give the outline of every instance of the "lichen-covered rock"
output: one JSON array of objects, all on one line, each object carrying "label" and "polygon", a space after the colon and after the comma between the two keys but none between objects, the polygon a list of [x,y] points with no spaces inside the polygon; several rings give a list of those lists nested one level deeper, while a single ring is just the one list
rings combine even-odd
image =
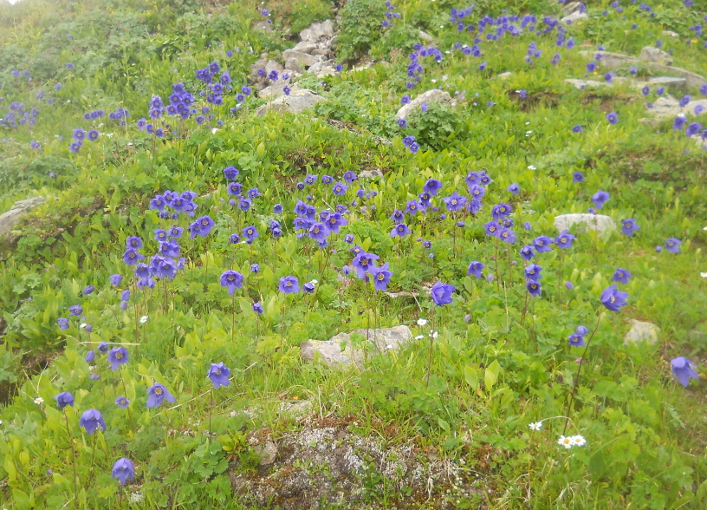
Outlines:
[{"label": "lichen-covered rock", "polygon": [[304,42],[317,42],[323,39],[328,39],[334,36],[333,24],[331,20],[326,20],[320,23],[314,23],[300,33],[300,40]]},{"label": "lichen-covered rock", "polygon": [[656,63],[668,66],[672,65],[673,61],[672,57],[667,53],[653,46],[646,46],[641,50],[640,59],[641,60],[648,62]]},{"label": "lichen-covered rock", "polygon": [[10,210],[0,215],[0,235],[12,229],[23,217],[27,215],[30,210],[47,201],[44,197],[39,196],[33,198],[17,201]]},{"label": "lichen-covered rock", "polygon": [[628,333],[624,337],[624,345],[646,342],[653,344],[658,343],[660,330],[654,323],[639,321],[634,319],[630,319],[631,327]]},{"label": "lichen-covered rock", "polygon": [[562,25],[566,25],[576,23],[581,20],[585,20],[588,19],[588,13],[576,11],[560,19]]},{"label": "lichen-covered rock", "polygon": [[384,352],[390,350],[397,350],[412,340],[412,333],[407,326],[402,325],[391,328],[382,329],[356,330],[351,333],[340,333],[327,341],[309,340],[300,345],[302,359],[306,361],[313,361],[318,358],[330,366],[358,364],[364,361],[365,357],[363,349],[352,347],[351,336],[355,333],[359,334],[374,346],[374,352]]},{"label": "lichen-covered rock", "polygon": [[449,93],[440,89],[433,89],[425,92],[410,102],[399,109],[397,113],[397,118],[401,119],[405,119],[414,111],[420,108],[422,104],[427,103],[427,104],[436,103],[448,104],[452,103],[452,98]]},{"label": "lichen-covered rock", "polygon": [[293,90],[289,95],[279,97],[261,106],[256,112],[256,116],[264,116],[270,111],[286,112],[293,113],[298,113],[312,106],[321,101],[325,101],[325,98],[308,89]]}]

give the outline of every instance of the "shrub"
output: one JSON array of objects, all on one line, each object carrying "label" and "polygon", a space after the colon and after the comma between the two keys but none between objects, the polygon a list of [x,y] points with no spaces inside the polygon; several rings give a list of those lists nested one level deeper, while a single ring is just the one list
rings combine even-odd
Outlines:
[{"label": "shrub", "polygon": [[351,61],[369,51],[374,42],[379,41],[382,31],[381,22],[385,18],[386,6],[379,0],[349,0],[341,11],[339,41],[339,59],[345,61]]}]

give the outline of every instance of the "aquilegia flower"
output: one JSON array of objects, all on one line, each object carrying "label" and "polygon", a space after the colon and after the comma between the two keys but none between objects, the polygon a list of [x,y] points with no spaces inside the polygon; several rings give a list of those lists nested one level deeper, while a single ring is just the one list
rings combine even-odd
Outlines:
[{"label": "aquilegia flower", "polygon": [[667,238],[665,245],[667,250],[671,253],[676,254],[680,252],[680,248],[681,242],[679,239],[673,238],[669,238],[668,240]]},{"label": "aquilegia flower", "polygon": [[176,401],[175,397],[161,384],[156,381],[148,390],[148,395],[147,408],[153,408],[158,407],[162,404],[165,399],[169,402],[172,403]]},{"label": "aquilegia flower", "polygon": [[374,288],[378,291],[385,291],[390,281],[391,277],[393,273],[389,269],[389,264],[387,263],[380,267],[374,267],[371,272],[373,278],[374,284]]},{"label": "aquilegia flower", "polygon": [[79,316],[83,313],[83,309],[81,305],[74,305],[69,307],[70,315],[75,317]]},{"label": "aquilegia flower", "polygon": [[281,278],[279,284],[279,291],[286,294],[297,293],[300,291],[298,280],[298,278],[294,276],[287,276]]},{"label": "aquilegia flower", "polygon": [[612,112],[608,114],[607,113],[606,118],[610,124],[614,125],[618,123],[618,116],[617,112]]},{"label": "aquilegia flower", "polygon": [[672,370],[674,376],[683,386],[687,387],[689,383],[689,379],[692,378],[699,379],[699,374],[694,369],[697,365],[693,362],[683,357],[678,357],[671,360]]},{"label": "aquilegia flower", "polygon": [[618,268],[613,275],[612,280],[620,283],[627,284],[632,275],[630,272],[622,268]]},{"label": "aquilegia flower", "polygon": [[575,235],[569,234],[567,230],[563,230],[560,234],[555,241],[558,247],[564,249],[568,249],[572,247],[572,243],[575,239]]},{"label": "aquilegia flower", "polygon": [[112,471],[112,477],[118,480],[120,484],[124,486],[129,478],[132,481],[134,481],[134,468],[132,463],[129,459],[125,458],[121,458],[115,462]]},{"label": "aquilegia flower", "polygon": [[526,284],[526,288],[529,294],[535,297],[539,296],[541,293],[541,288],[540,284],[536,281],[532,280],[528,280]]},{"label": "aquilegia flower", "polygon": [[109,277],[109,281],[112,286],[118,287],[121,285],[122,279],[123,278],[121,274],[114,274]]},{"label": "aquilegia flower", "polygon": [[472,261],[468,266],[467,275],[474,275],[478,279],[483,278],[483,273],[484,265],[480,262],[476,261]]},{"label": "aquilegia flower", "polygon": [[57,321],[59,328],[63,331],[68,329],[69,327],[69,320],[66,318],[59,318]]},{"label": "aquilegia flower", "polygon": [[635,231],[640,230],[640,227],[636,224],[636,220],[632,219],[622,220],[622,228],[621,230],[622,234],[632,237]]},{"label": "aquilegia flower", "polygon": [[434,302],[437,306],[441,306],[452,303],[452,294],[456,289],[456,287],[450,284],[444,284],[439,281],[435,283],[431,289],[431,297]]},{"label": "aquilegia flower", "polygon": [[112,370],[116,372],[119,368],[119,366],[128,362],[128,350],[124,347],[115,347],[109,351],[107,358],[108,362],[112,364]]},{"label": "aquilegia flower", "polygon": [[627,303],[628,293],[617,290],[617,285],[613,284],[604,290],[601,296],[601,302],[609,311],[619,312],[621,307],[625,306]]},{"label": "aquilegia flower", "polygon": [[207,375],[213,384],[216,390],[222,386],[229,386],[229,377],[231,373],[229,369],[221,362],[218,363],[212,363]]},{"label": "aquilegia flower", "polygon": [[130,401],[126,397],[120,396],[115,399],[115,403],[118,407],[123,408],[127,408],[129,405]]},{"label": "aquilegia flower", "polygon": [[542,273],[542,267],[538,265],[534,264],[530,264],[524,270],[525,274],[525,278],[529,280],[537,281],[542,278],[541,271]]},{"label": "aquilegia flower", "polygon": [[59,409],[62,409],[67,406],[74,406],[74,399],[73,395],[69,392],[63,392],[54,397],[56,398]]},{"label": "aquilegia flower", "polygon": [[608,192],[602,191],[597,191],[592,197],[592,201],[597,209],[601,209],[605,203],[609,200],[610,196]]},{"label": "aquilegia flower", "polygon": [[435,179],[430,179],[424,184],[423,191],[433,196],[436,196],[438,192],[442,187],[442,183]]},{"label": "aquilegia flower", "polygon": [[533,241],[533,248],[539,253],[543,253],[550,252],[552,248],[551,247],[553,241],[548,236],[542,235],[538,237]]},{"label": "aquilegia flower", "polygon": [[571,334],[568,338],[570,346],[577,347],[584,347],[585,345],[584,338],[588,332],[588,329],[584,326],[579,326],[575,333]]},{"label": "aquilegia flower", "polygon": [[236,290],[237,289],[241,288],[244,280],[244,278],[242,274],[236,271],[231,270],[227,270],[221,275],[220,282],[222,287],[228,287],[229,295],[233,295]]},{"label": "aquilegia flower", "polygon": [[102,430],[106,430],[106,424],[104,420],[100,411],[94,409],[90,409],[85,412],[82,415],[79,422],[80,426],[84,428],[89,435],[91,435],[98,429]]}]

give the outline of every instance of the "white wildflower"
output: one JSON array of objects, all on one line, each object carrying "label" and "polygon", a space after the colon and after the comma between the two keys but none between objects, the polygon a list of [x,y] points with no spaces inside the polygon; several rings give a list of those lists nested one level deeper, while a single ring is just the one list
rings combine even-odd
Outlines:
[{"label": "white wildflower", "polygon": [[34,403],[38,405],[44,404],[43,403],[44,401],[42,397],[38,397],[34,399]]},{"label": "white wildflower", "polygon": [[565,437],[563,434],[558,441],[558,445],[559,444],[567,449],[569,449],[573,446],[573,441],[572,437]]},{"label": "white wildflower", "polygon": [[145,324],[148,320],[148,316],[146,315],[145,315],[140,318],[140,322],[141,324]]},{"label": "white wildflower", "polygon": [[536,167],[533,165],[529,165],[527,168],[531,170],[536,170]]},{"label": "white wildflower", "polygon": [[417,320],[417,325],[421,327],[426,325],[429,322],[425,319],[421,318]]},{"label": "white wildflower", "polygon": [[419,340],[424,338],[424,335],[419,335],[415,337],[415,340]]},{"label": "white wildflower", "polygon": [[707,272],[702,272],[700,273],[701,277],[706,278],[707,278]]},{"label": "white wildflower", "polygon": [[534,423],[530,423],[529,426],[532,430],[538,431],[542,428],[543,424],[542,422],[532,422]]},{"label": "white wildflower", "polygon": [[572,442],[572,445],[577,446],[583,446],[587,443],[584,437],[580,435],[576,435],[569,438]]}]

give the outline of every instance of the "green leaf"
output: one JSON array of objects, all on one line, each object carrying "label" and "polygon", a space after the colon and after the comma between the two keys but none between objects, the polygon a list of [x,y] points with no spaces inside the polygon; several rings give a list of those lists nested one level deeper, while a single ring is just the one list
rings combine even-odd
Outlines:
[{"label": "green leaf", "polygon": [[490,392],[492,388],[496,383],[501,369],[500,365],[496,359],[486,368],[484,379],[486,390]]},{"label": "green leaf", "polygon": [[465,380],[474,391],[479,388],[479,380],[478,369],[466,366],[463,370]]}]

